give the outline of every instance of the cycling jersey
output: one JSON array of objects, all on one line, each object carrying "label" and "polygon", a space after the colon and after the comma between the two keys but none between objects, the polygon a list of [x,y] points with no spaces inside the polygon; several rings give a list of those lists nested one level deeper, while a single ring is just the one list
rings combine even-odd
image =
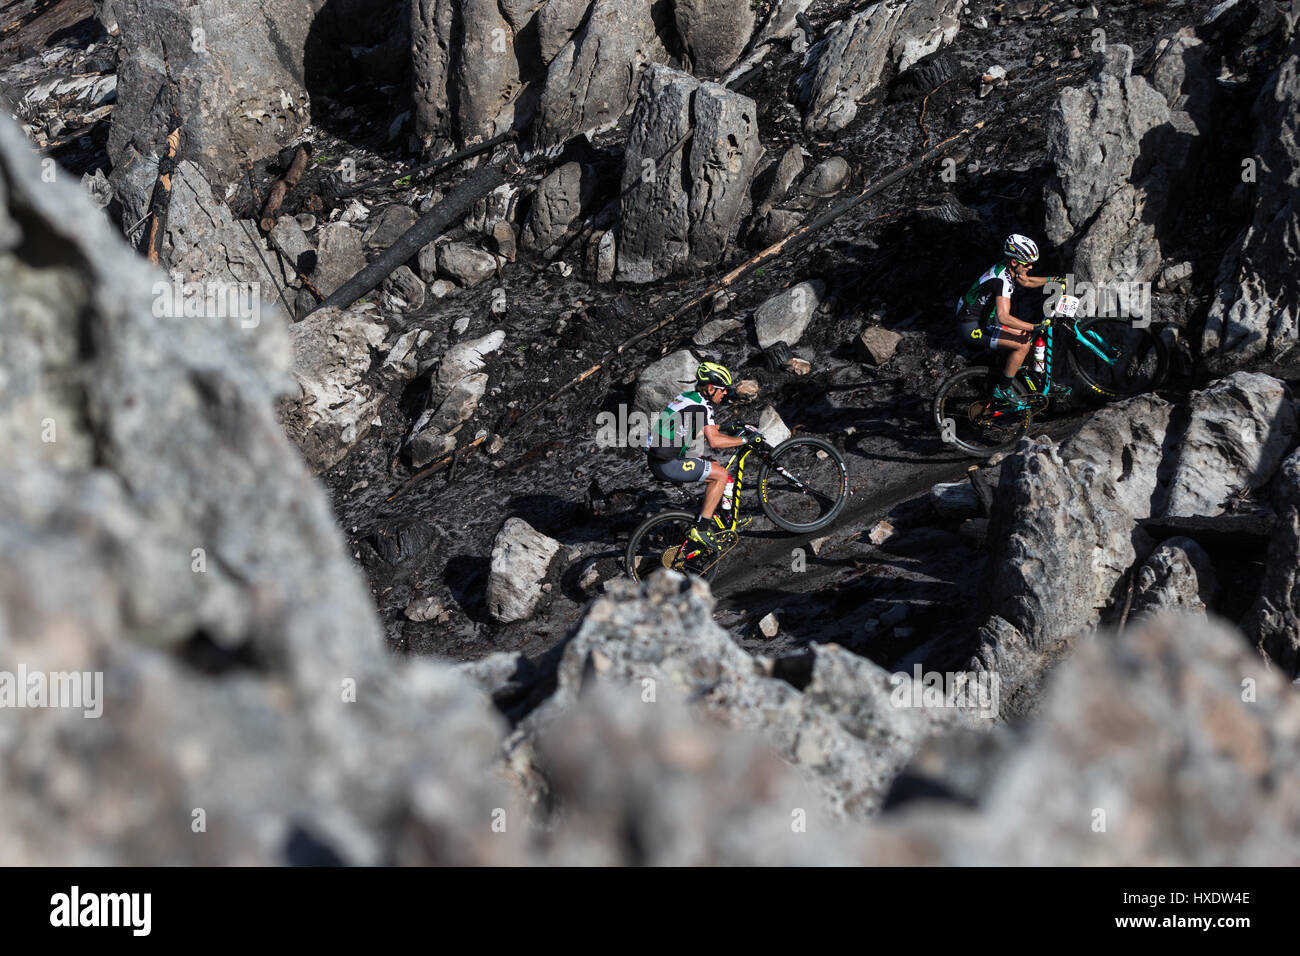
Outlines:
[{"label": "cycling jersey", "polygon": [[[659,415],[646,440],[644,447],[650,458],[660,461],[667,461],[677,458],[698,457],[703,454],[704,438],[703,433],[706,426],[714,424],[713,410],[710,402],[695,390],[680,394],[669,403]],[[695,446],[700,446],[700,450],[690,454]]]},{"label": "cycling jersey", "polygon": [[1013,278],[1005,263],[999,262],[984,272],[957,303],[957,316],[960,321],[969,323],[988,324],[992,323],[996,315],[996,297],[1001,296],[1010,299],[1013,292]]}]

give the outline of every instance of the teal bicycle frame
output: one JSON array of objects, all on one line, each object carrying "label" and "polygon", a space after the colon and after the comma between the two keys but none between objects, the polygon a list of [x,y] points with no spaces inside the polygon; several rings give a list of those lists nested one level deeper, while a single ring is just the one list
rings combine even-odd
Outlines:
[{"label": "teal bicycle frame", "polygon": [[[1085,346],[1108,365],[1113,366],[1120,360],[1121,352],[1109,345],[1101,335],[1094,331],[1080,329],[1077,321],[1071,319],[1068,328],[1075,335],[1075,340]],[[1042,388],[1041,393],[1030,372],[1022,368],[1022,380],[1033,394],[1050,395],[1053,378],[1054,363],[1053,358],[1053,335],[1055,328],[1055,323],[1045,329],[1045,358]]]},{"label": "teal bicycle frame", "polygon": [[1045,356],[1042,388],[1040,392],[1031,370],[1022,366],[1020,376],[1022,381],[1033,395],[1050,395],[1053,376],[1053,329],[1050,325],[1045,331]]}]

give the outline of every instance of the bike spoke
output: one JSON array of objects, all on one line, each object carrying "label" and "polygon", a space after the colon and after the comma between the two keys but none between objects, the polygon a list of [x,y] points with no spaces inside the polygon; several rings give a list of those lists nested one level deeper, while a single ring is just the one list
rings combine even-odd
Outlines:
[{"label": "bike spoke", "polygon": [[828,457],[819,458],[815,446],[797,446],[784,452],[768,473],[762,492],[769,508],[788,522],[798,525],[811,525],[830,513],[836,506],[843,494],[843,475],[837,462]]},{"label": "bike spoke", "polygon": [[693,519],[675,515],[665,515],[638,530],[629,546],[627,558],[627,572],[636,579],[643,580],[660,567],[700,576],[706,576],[724,553],[712,554],[688,538],[688,534],[694,523]]},{"label": "bike spoke", "polygon": [[1085,333],[1089,341],[1095,343],[1106,359],[1083,345],[1075,349],[1075,360],[1083,377],[1106,391],[1116,395],[1132,395],[1149,390],[1158,384],[1161,371],[1161,356],[1150,330],[1133,326],[1130,322],[1113,319],[1100,319],[1093,323]]},{"label": "bike spoke", "polygon": [[1024,430],[1025,412],[1004,402],[992,399],[987,394],[987,376],[969,375],[953,381],[942,396],[938,407],[941,435],[950,443],[977,453],[990,453],[1015,441]]}]

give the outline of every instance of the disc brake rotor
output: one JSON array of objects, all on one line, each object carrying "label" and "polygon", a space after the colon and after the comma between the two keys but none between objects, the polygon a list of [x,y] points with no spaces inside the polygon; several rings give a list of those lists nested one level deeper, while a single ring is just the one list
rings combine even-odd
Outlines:
[{"label": "disc brake rotor", "polygon": [[977,401],[971,404],[968,410],[968,417],[971,422],[978,425],[987,425],[992,423],[996,417],[992,411],[992,402]]}]

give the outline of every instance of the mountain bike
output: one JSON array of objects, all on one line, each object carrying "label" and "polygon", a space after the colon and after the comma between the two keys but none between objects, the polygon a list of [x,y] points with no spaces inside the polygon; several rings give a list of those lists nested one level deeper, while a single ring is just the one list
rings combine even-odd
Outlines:
[{"label": "mountain bike", "polygon": [[1034,372],[1028,360],[1013,380],[1014,402],[991,398],[996,372],[993,366],[968,367],[942,382],[933,401],[933,419],[943,441],[974,456],[985,457],[1011,449],[1029,431],[1034,415],[1045,411],[1053,399],[1070,391],[1055,384],[1053,334],[1058,328],[1068,336],[1067,357],[1072,373],[1092,392],[1106,400],[1128,397],[1153,389],[1163,381],[1169,364],[1166,344],[1147,327],[1139,327],[1121,318],[1077,319],[1078,298],[1062,294],[1053,319],[1036,326],[1031,335],[1045,337],[1045,358],[1043,370]]},{"label": "mountain bike", "polygon": [[[740,534],[754,519],[742,516],[742,494],[747,463],[754,457],[760,464],[757,486],[761,511],[775,526],[794,534],[818,531],[833,522],[843,510],[849,496],[847,468],[841,455],[831,442],[812,436],[791,437],[773,448],[761,435],[735,450],[725,465],[734,478],[733,489],[715,514],[713,536],[721,547],[713,553],[687,536],[696,523],[698,512],[670,509],[649,517],[632,532],[626,551],[626,574],[637,581],[657,567],[665,567],[708,579],[722,560],[738,545]],[[739,435],[745,427],[741,426],[727,431]]]}]

